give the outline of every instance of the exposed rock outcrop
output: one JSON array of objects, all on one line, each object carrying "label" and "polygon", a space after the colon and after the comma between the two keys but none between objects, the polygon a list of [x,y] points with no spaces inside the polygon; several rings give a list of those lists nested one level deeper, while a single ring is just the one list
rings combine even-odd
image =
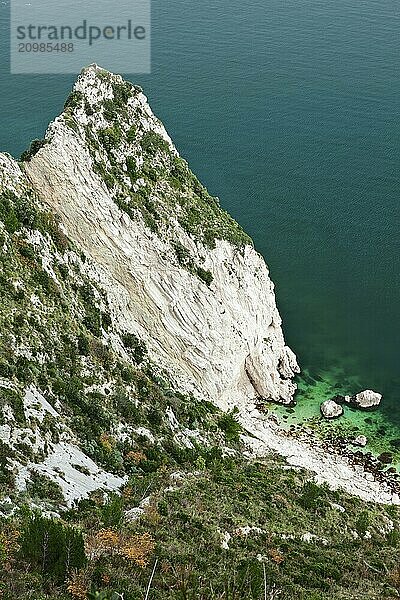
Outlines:
[{"label": "exposed rock outcrop", "polygon": [[356,437],[352,442],[353,445],[361,447],[365,447],[366,446],[368,442],[367,437],[363,435],[360,435]]},{"label": "exposed rock outcrop", "polygon": [[67,233],[98,266],[97,276],[107,293],[114,317],[123,328],[136,334],[145,341],[151,355],[168,371],[178,387],[214,402],[226,409],[258,396],[275,402],[291,403],[296,387],[292,380],[294,374],[299,371],[295,357],[285,344],[271,280],[265,262],[238,227],[206,192],[181,160],[163,126],[153,114],[143,93],[120,78],[94,65],[82,71],[65,112],[51,124],[46,134],[46,143],[25,165],[26,172],[37,194],[60,216]]},{"label": "exposed rock outcrop", "polygon": [[369,410],[377,408],[380,404],[382,399],[382,394],[378,393],[371,390],[366,390],[352,396],[348,395],[342,396],[339,395],[332,398],[332,400],[338,404],[347,404],[357,408],[365,410]]}]

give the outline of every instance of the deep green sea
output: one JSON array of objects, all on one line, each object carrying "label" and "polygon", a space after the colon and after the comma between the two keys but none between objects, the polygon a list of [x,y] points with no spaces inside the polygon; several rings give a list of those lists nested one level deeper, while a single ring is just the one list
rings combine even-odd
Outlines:
[{"label": "deep green sea", "polygon": [[[317,416],[319,402],[337,392],[353,393],[370,387],[385,394],[381,411],[367,415],[347,410],[346,422],[366,427],[377,449],[389,448],[391,439],[400,438],[399,311],[400,135],[400,8],[398,0],[250,0],[249,4],[236,0],[153,0],[153,67],[151,76],[127,74],[131,80],[143,86],[156,113],[164,122],[182,155],[187,158],[194,171],[251,235],[270,266],[288,342],[296,352],[304,371],[296,412],[288,421]],[[75,77],[71,76],[10,76],[8,61],[9,0],[0,2],[0,149],[18,156],[32,138],[41,137],[49,121],[59,113]]]}]

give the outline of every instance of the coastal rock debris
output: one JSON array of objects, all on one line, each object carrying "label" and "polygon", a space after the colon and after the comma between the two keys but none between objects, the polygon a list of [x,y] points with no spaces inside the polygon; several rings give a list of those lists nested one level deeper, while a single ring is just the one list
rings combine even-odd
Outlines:
[{"label": "coastal rock debris", "polygon": [[367,409],[374,408],[380,405],[382,399],[382,395],[378,393],[371,390],[365,390],[350,398],[350,403],[359,408],[363,409]]},{"label": "coastal rock debris", "polygon": [[352,442],[353,445],[361,447],[365,447],[367,445],[368,441],[366,436],[364,435],[360,435],[356,437]]}]

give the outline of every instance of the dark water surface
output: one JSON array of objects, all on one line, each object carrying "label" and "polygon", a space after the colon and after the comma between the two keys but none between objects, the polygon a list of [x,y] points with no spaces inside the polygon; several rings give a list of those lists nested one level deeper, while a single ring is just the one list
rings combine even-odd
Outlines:
[{"label": "dark water surface", "polygon": [[[237,1],[153,0],[153,72],[150,76],[130,75],[131,80],[142,85],[157,115],[163,120],[177,146],[206,185],[249,232],[270,266],[289,343],[298,354],[301,364],[313,378],[299,396],[298,416],[318,415],[318,402],[335,389],[352,393],[363,387],[382,391],[386,397],[381,410],[374,418],[390,430],[376,434],[376,440],[400,437],[399,364],[400,319],[399,253],[400,187],[398,150],[400,143],[400,6],[397,0],[254,0],[247,4]],[[74,80],[72,76],[11,76],[8,72],[8,2],[0,2],[0,105],[1,113],[0,148],[18,156],[32,138],[41,137],[49,121],[58,114]],[[359,423],[365,417],[348,411],[349,422]]]}]

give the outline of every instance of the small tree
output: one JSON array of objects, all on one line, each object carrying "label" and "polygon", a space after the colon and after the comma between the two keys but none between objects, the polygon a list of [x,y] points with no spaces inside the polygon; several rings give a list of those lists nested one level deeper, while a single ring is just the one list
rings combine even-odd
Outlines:
[{"label": "small tree", "polygon": [[40,515],[35,515],[29,517],[22,532],[20,553],[22,558],[29,563],[31,567],[43,573],[51,574],[59,580],[63,581],[68,573],[73,569],[78,569],[84,566],[87,562],[82,534],[78,529],[65,525],[59,521],[46,518]]}]

